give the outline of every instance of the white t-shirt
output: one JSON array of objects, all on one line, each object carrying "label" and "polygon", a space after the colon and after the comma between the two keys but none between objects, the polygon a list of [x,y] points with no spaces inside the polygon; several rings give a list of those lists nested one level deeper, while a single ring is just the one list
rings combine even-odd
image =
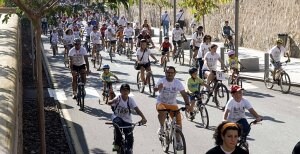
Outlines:
[{"label": "white t-shirt", "polygon": [[121,17],[118,21],[118,25],[126,26],[127,21],[124,17],[123,20]]},{"label": "white t-shirt", "polygon": [[183,11],[176,14],[176,21],[183,20],[184,20],[184,13],[183,15],[184,12]]},{"label": "white t-shirt", "polygon": [[93,44],[101,44],[100,39],[101,41],[101,33],[97,31],[97,32],[92,31],[90,34],[90,39]]},{"label": "white t-shirt", "polygon": [[134,33],[133,28],[131,27],[125,27],[123,33],[126,39],[127,38],[132,38],[132,37]]},{"label": "white t-shirt", "polygon": [[108,30],[109,29],[105,30],[105,35],[106,39],[107,39],[111,41],[117,40],[115,36],[115,32],[112,28],[110,33]]},{"label": "white t-shirt", "polygon": [[85,32],[86,30],[87,36],[90,36],[91,31],[92,33],[93,26],[86,26],[84,30]]},{"label": "white t-shirt", "polygon": [[227,108],[229,110],[229,114],[227,120],[231,122],[236,122],[241,119],[244,118],[245,118],[245,109],[249,110],[249,109],[253,108],[252,107],[249,101],[243,98],[242,99],[240,102],[236,102],[233,98],[231,98],[226,105],[225,110],[226,112]]},{"label": "white t-shirt", "polygon": [[159,80],[156,85],[159,86],[161,84],[163,84],[163,88],[160,92],[157,98],[157,103],[164,103],[176,105],[177,104],[176,99],[177,93],[181,91],[185,90],[185,89],[182,83],[177,79],[175,79],[171,82],[167,81],[168,80],[164,77]]},{"label": "white t-shirt", "polygon": [[73,34],[75,38],[80,38],[80,31],[79,30],[77,31],[73,31]]},{"label": "white t-shirt", "polygon": [[[139,60],[142,62],[140,63],[145,64],[149,62],[149,58],[150,54],[152,54],[151,50],[149,49],[145,49],[148,50],[144,52],[146,53],[142,52],[141,49],[142,48],[138,48],[136,54],[138,60]],[[144,55],[142,54],[144,53]],[[143,58],[141,57],[143,56]],[[142,58],[142,60],[140,60],[141,59]]]},{"label": "white t-shirt", "polygon": [[198,51],[197,58],[203,58],[206,53],[208,52],[211,45],[212,44],[201,43],[200,47]]},{"label": "white t-shirt", "polygon": [[75,35],[64,35],[63,40],[64,38],[65,44],[73,44],[74,36]]},{"label": "white t-shirt", "polygon": [[173,37],[173,41],[177,41],[181,40],[181,36],[185,33],[184,32],[181,28],[178,29],[174,28],[172,32]]},{"label": "white t-shirt", "polygon": [[269,54],[271,54],[272,55],[275,62],[280,62],[281,56],[282,54],[286,52],[286,49],[282,46],[281,45],[280,50],[278,46],[274,46],[269,52]]},{"label": "white t-shirt", "polygon": [[204,57],[204,61],[205,60],[208,62],[206,63],[209,70],[211,70],[216,71],[217,67],[217,62],[220,57],[218,53],[211,54],[211,52],[207,52]]},{"label": "white t-shirt", "polygon": [[192,38],[192,42],[191,40],[190,45],[193,45],[194,40],[195,42],[195,46],[200,47],[200,45],[202,42],[204,35],[204,33],[200,34],[197,33],[199,32],[195,32],[194,34],[193,32]]},{"label": "white t-shirt", "polygon": [[[133,98],[129,97],[128,98],[127,100],[123,100],[120,95],[116,97],[113,99],[118,101],[114,104],[111,106],[115,107],[115,110],[113,116],[112,114],[112,119],[117,118],[115,117],[119,117],[126,122],[131,123],[132,123],[132,117],[129,111],[129,109],[132,110],[133,109],[138,106],[136,104],[136,103]],[[129,106],[129,108],[127,107]]]},{"label": "white t-shirt", "polygon": [[72,57],[73,65],[78,66],[82,66],[80,65],[86,64],[84,58],[84,56],[87,56],[88,54],[85,48],[84,47],[80,47],[80,49],[78,50],[74,49],[76,48],[74,47],[70,49],[68,56],[71,57]]},{"label": "white t-shirt", "polygon": [[51,43],[57,44],[58,42],[58,33],[57,32],[55,33],[51,33]]}]

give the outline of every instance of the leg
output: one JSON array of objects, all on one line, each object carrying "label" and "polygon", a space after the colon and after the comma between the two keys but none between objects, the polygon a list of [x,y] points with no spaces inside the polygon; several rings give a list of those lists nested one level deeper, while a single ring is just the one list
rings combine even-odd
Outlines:
[{"label": "leg", "polygon": [[[132,128],[128,128],[124,129],[125,138],[127,141],[127,145],[126,145],[128,150],[132,150],[133,148],[134,137],[133,136]],[[129,124],[128,124],[129,126],[131,125]]]},{"label": "leg", "polygon": [[76,95],[77,91],[77,72],[72,70],[72,85],[73,95]]},{"label": "leg", "polygon": [[202,70],[204,62],[201,57],[200,59],[199,57],[198,61],[199,67],[199,76],[202,80],[204,78],[203,75]]},{"label": "leg", "polygon": [[140,77],[141,79],[144,83],[145,85],[146,83],[145,74],[145,70],[144,66],[141,66],[141,71],[140,69],[141,73],[140,75],[142,76]]},{"label": "leg", "polygon": [[246,136],[245,137],[249,134],[250,130],[251,129],[249,124],[247,120],[244,118],[242,119],[241,119],[238,121],[236,122],[242,126],[242,136]]}]

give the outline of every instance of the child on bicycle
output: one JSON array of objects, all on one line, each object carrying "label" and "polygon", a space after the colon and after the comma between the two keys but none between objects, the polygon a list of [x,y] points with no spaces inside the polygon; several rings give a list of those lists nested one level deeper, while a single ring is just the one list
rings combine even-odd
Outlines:
[{"label": "child on bicycle", "polygon": [[[128,126],[132,126],[132,118],[131,109],[134,109],[137,114],[142,118],[140,122],[139,123],[144,125],[147,121],[145,117],[136,104],[136,103],[132,97],[129,97],[130,90],[130,86],[127,84],[122,84],[120,88],[120,95],[109,101],[108,100],[108,105],[111,105],[113,110],[112,121],[120,127]],[[125,135],[125,139],[127,140],[127,148],[132,150],[133,146],[133,140],[134,142],[132,128],[128,127],[130,128],[124,128],[123,131]],[[115,132],[113,151],[118,151],[120,145],[122,141],[122,135],[120,131],[120,130],[116,125],[114,130]]]},{"label": "child on bicycle", "polygon": [[165,60],[165,56],[167,56],[167,60],[169,61],[169,51],[172,51],[172,45],[169,41],[169,37],[167,36],[164,37],[164,43],[163,41],[160,47],[160,51],[162,51],[161,64],[162,65],[163,65],[165,61],[163,60]]},{"label": "child on bicycle", "polygon": [[235,56],[235,52],[234,50],[230,50],[228,53],[228,65],[230,69],[231,77],[232,77],[231,84],[233,84],[233,80],[234,82],[236,77],[239,73],[238,66],[239,63],[242,67],[243,68],[244,68],[242,64],[239,62],[238,57]]},{"label": "child on bicycle", "polygon": [[246,109],[255,117],[257,122],[261,121],[262,120],[261,116],[259,116],[252,106],[250,102],[247,99],[243,98],[243,91],[244,89],[237,85],[233,85],[232,84],[231,89],[232,98],[230,98],[226,105],[225,110],[223,117],[223,120],[233,122],[242,125],[242,132],[243,136],[247,136],[249,134],[250,130],[249,124],[246,119],[245,113],[245,109]]},{"label": "child on bicycle", "polygon": [[197,74],[198,70],[198,69],[194,67],[190,69],[189,68],[189,73],[191,77],[188,79],[187,84],[188,90],[187,90],[190,97],[190,101],[191,105],[190,110],[190,119],[193,120],[195,116],[193,110],[193,109],[195,105],[195,100],[198,94],[199,96],[200,92],[199,94],[200,89],[200,85],[202,85],[206,87],[209,91],[210,87],[200,78],[199,78]]},{"label": "child on bicycle", "polygon": [[[101,76],[102,84],[103,82],[103,90],[102,94],[104,97],[107,86],[108,82],[112,81],[111,80],[111,77],[114,77],[117,81],[119,80],[117,76],[110,72],[110,66],[108,64],[104,64],[102,68],[103,72]],[[110,85],[109,90],[110,88],[109,96],[109,100],[113,99],[113,95],[114,97],[115,95],[113,91],[113,88],[111,86],[113,85]]]}]

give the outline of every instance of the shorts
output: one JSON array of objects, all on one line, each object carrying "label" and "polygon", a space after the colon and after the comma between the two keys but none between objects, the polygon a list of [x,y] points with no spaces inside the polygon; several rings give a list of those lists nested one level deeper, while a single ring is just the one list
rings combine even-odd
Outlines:
[{"label": "shorts", "polygon": [[124,38],[126,44],[127,43],[132,43],[132,38]]},{"label": "shorts", "polygon": [[169,51],[162,51],[162,56],[167,55]]},{"label": "shorts", "polygon": [[[197,50],[198,51],[200,47],[195,46],[195,50]],[[193,49],[193,45],[190,45],[190,49]]]},{"label": "shorts", "polygon": [[99,52],[103,50],[103,46],[100,44],[94,44],[96,51],[97,52]]},{"label": "shorts", "polygon": [[80,71],[81,73],[81,71],[86,69],[86,64],[85,64],[78,66],[74,65],[70,68],[72,68],[72,71],[76,71],[76,72]]},{"label": "shorts", "polygon": [[69,50],[73,47],[73,44],[67,44],[69,45],[65,45],[64,47]]},{"label": "shorts", "polygon": [[279,62],[272,62],[272,64],[274,68],[274,69],[278,69],[281,68],[281,63]]},{"label": "shorts", "polygon": [[148,69],[150,66],[150,62],[143,64],[137,64],[141,67],[145,67],[143,68]]},{"label": "shorts", "polygon": [[199,93],[198,91],[195,92],[191,94],[193,95],[189,95],[190,101],[195,101],[197,96]]},{"label": "shorts", "polygon": [[178,47],[181,47],[182,42],[180,41],[182,40],[176,41],[173,40],[172,43],[175,48],[176,45],[176,43]]},{"label": "shorts", "polygon": [[[158,103],[157,105],[156,103],[156,108],[157,112],[159,110],[168,109],[173,110],[177,110],[179,109],[177,104],[175,105],[164,103]],[[181,115],[179,112],[176,116],[176,122],[182,129],[182,122]],[[174,114],[171,112],[170,115],[172,119],[174,115]]]},{"label": "shorts", "polygon": [[110,44],[112,45],[116,45],[117,40],[110,40]]}]

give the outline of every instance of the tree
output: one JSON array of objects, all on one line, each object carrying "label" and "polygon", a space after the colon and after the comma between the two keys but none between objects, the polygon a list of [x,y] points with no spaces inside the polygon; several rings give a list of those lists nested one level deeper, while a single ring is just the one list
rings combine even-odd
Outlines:
[{"label": "tree", "polygon": [[192,13],[195,15],[197,21],[199,21],[202,17],[203,21],[203,27],[205,27],[204,21],[204,17],[206,14],[210,14],[213,10],[218,8],[218,5],[230,2],[233,0],[183,0],[179,5],[185,8],[191,8]]},{"label": "tree", "polygon": [[30,19],[34,27],[35,36],[36,60],[36,72],[37,98],[37,102],[39,118],[39,129],[41,146],[40,147],[40,153],[45,154],[46,152],[46,148],[45,129],[45,124],[44,103],[44,95],[43,91],[42,72],[42,66],[41,45],[41,19],[45,14],[47,12],[59,1],[57,0],[38,0],[34,1],[30,0],[12,0]]}]

